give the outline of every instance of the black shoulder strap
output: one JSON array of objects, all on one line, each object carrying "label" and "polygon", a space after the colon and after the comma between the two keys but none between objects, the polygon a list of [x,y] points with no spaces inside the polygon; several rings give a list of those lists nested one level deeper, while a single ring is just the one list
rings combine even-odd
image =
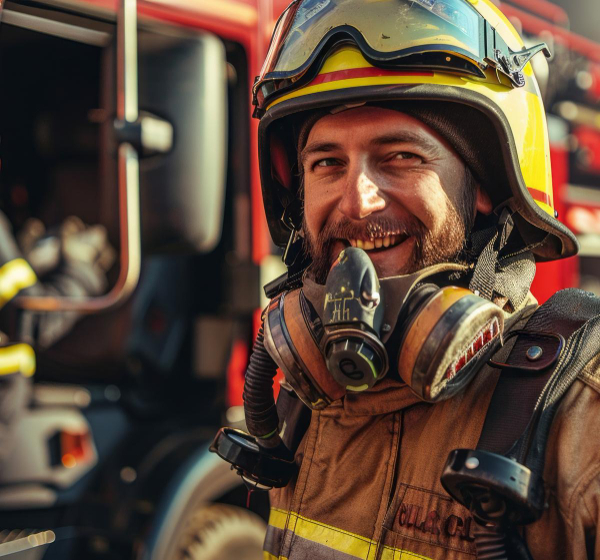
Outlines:
[{"label": "black shoulder strap", "polygon": [[[536,310],[526,324],[526,330],[516,332],[517,340],[503,368],[489,408],[478,445],[479,449],[510,456],[539,473],[543,472],[545,449],[551,424],[560,400],[588,361],[600,351],[600,298],[578,289],[569,289],[558,292]],[[557,347],[558,334],[567,342],[562,348]]]}]

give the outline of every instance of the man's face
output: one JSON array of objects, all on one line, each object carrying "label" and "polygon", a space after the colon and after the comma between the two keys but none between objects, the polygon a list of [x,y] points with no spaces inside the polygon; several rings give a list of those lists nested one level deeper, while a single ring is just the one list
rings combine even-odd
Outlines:
[{"label": "man's face", "polygon": [[454,260],[464,245],[466,232],[477,210],[487,214],[492,210],[488,196],[467,178],[465,164],[446,141],[421,121],[394,110],[366,106],[323,117],[313,126],[301,155],[304,189],[304,231],[317,280],[322,281],[341,250],[350,245],[366,249],[380,277],[410,273],[432,264]]}]

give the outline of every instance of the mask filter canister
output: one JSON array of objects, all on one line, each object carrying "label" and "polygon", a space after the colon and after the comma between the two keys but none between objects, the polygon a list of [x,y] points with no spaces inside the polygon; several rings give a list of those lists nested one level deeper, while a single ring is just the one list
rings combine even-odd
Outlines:
[{"label": "mask filter canister", "polygon": [[503,329],[504,317],[501,309],[493,303],[478,296],[467,289],[454,286],[438,287],[427,284],[415,289],[406,305],[411,305],[411,300],[419,300],[415,310],[409,314],[403,326],[403,334],[398,355],[398,370],[401,377],[422,400],[434,402],[450,398],[463,390],[498,345]]}]

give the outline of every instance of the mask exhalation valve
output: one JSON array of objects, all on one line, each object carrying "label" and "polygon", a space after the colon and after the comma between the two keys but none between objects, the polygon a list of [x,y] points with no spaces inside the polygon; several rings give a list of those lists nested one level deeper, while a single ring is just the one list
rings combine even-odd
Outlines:
[{"label": "mask exhalation valve", "polygon": [[323,319],[324,336],[322,342],[323,351],[328,369],[337,382],[349,391],[362,391],[371,387],[387,372],[388,364],[387,353],[379,337],[383,320],[383,309],[379,281],[373,264],[367,254],[361,249],[351,247],[342,251],[327,277]]}]

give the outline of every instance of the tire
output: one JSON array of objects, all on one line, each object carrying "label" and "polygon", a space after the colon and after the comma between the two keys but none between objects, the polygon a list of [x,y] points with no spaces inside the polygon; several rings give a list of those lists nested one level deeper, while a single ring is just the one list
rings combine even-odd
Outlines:
[{"label": "tire", "polygon": [[198,509],[189,519],[187,525],[183,530],[173,560],[263,560],[262,547],[266,530],[266,523],[254,513],[235,506],[219,504],[213,504]]}]

